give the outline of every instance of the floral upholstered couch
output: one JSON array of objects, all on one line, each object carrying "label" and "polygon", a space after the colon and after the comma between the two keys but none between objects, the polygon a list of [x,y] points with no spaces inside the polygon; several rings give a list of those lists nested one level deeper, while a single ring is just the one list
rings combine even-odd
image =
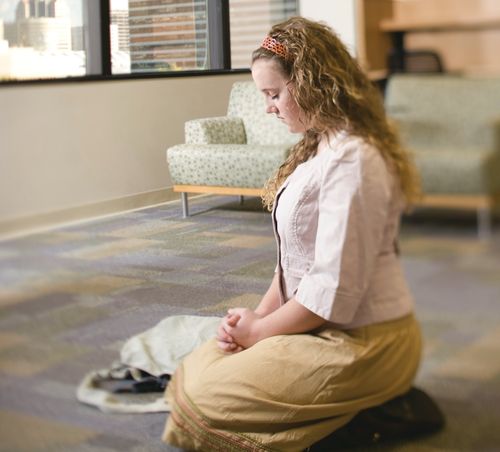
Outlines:
[{"label": "floral upholstered couch", "polygon": [[236,82],[231,88],[227,116],[191,120],[185,123],[185,143],[173,146],[166,150],[168,166],[173,183],[173,190],[182,194],[183,217],[188,215],[188,200],[187,193],[209,193],[259,197],[266,182],[288,155],[290,147],[300,139],[300,135],[290,133],[285,125],[275,117],[266,113],[264,96],[257,89],[253,82]]},{"label": "floral upholstered couch", "polygon": [[491,234],[491,211],[498,202],[500,191],[500,78],[476,78],[444,74],[423,75],[401,74],[389,79],[385,95],[386,112],[397,122],[404,143],[412,152],[421,174],[424,196],[421,204],[425,206],[445,208],[474,209],[478,216],[478,228],[480,236],[487,237]]}]

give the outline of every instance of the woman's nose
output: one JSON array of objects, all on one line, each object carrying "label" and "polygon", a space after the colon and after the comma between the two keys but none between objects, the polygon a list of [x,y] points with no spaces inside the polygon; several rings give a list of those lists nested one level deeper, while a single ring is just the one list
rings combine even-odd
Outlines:
[{"label": "woman's nose", "polygon": [[271,113],[269,114],[276,113],[277,113],[278,110],[277,109],[273,104],[268,104],[266,108],[266,113]]}]

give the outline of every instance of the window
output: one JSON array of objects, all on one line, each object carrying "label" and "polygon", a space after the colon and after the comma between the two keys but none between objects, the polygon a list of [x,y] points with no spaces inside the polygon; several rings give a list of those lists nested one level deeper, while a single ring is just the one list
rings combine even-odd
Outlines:
[{"label": "window", "polygon": [[208,44],[207,5],[205,0],[178,1],[154,0],[111,0],[111,19],[112,73],[130,72],[135,73],[187,70],[208,69]]},{"label": "window", "polygon": [[80,76],[85,74],[85,53],[82,43],[82,0],[0,0],[0,80],[8,80],[48,78],[57,78],[71,76]]},{"label": "window", "polygon": [[231,52],[231,56],[232,68],[245,68],[249,67],[252,53],[261,43],[273,24],[278,23],[294,15],[298,15],[297,1],[293,0],[230,0],[229,4],[230,8]]},{"label": "window", "polygon": [[248,68],[252,50],[258,46],[272,24],[298,13],[296,0],[0,0],[0,81],[14,80],[76,77],[92,75],[105,76],[124,74],[152,74],[183,71],[223,70]]}]

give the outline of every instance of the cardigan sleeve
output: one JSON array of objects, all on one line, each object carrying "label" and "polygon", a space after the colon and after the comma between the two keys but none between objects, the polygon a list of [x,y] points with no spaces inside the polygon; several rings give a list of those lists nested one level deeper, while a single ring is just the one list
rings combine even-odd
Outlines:
[{"label": "cardigan sleeve", "polygon": [[349,323],[353,318],[370,281],[370,277],[379,252],[387,220],[391,193],[391,176],[380,153],[370,146],[358,141],[354,147],[344,152],[340,159],[331,158],[323,170],[318,201],[318,220],[315,244],[314,262],[299,283],[295,296],[297,301],[313,312],[329,321],[341,324]]}]

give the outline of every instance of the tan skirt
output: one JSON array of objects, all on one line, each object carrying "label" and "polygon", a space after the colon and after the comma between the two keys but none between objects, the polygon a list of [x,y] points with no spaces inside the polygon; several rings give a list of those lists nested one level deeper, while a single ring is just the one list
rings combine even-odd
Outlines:
[{"label": "tan skirt", "polygon": [[421,352],[420,328],[412,315],[400,319],[347,331],[325,328],[315,334],[282,335],[269,338],[240,353],[226,354],[217,347],[215,340],[208,341],[185,358],[169,384],[166,395],[172,410],[168,418],[163,437],[164,442],[189,450],[212,451],[301,451],[346,424],[359,411],[382,403],[408,390],[417,371]]}]

